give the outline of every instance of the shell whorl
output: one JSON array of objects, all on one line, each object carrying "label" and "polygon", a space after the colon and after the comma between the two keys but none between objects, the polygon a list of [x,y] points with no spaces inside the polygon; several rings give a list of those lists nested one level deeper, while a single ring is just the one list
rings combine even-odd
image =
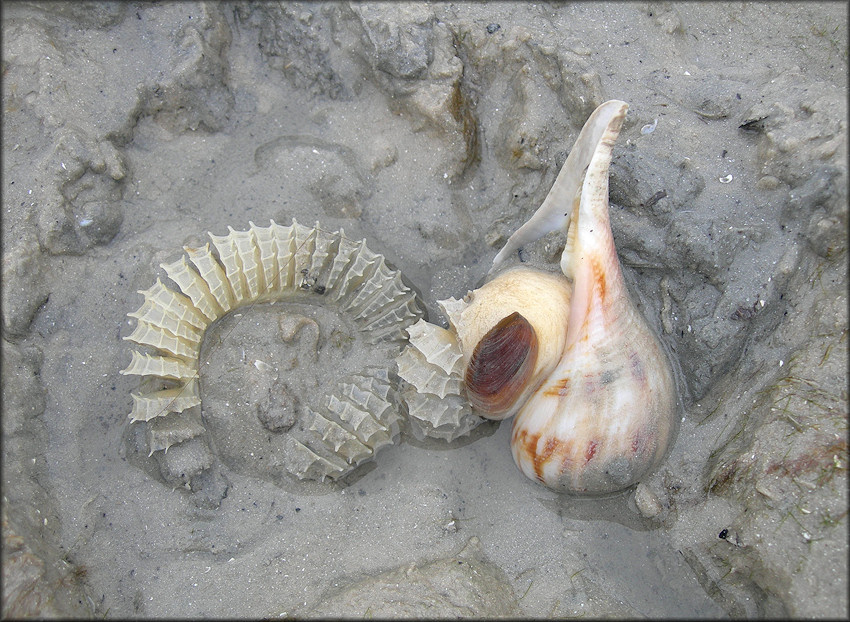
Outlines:
[{"label": "shell whorl", "polygon": [[[370,250],[364,241],[349,240],[341,229],[334,232],[298,224],[293,218],[292,224],[258,227],[252,223],[247,231],[230,230],[226,236],[209,235],[213,246],[187,247],[177,261],[160,265],[177,289],[166,286],[158,277],[151,289],[140,291],[145,300],[138,310],[127,315],[138,322],[133,332],[124,339],[153,350],[153,354],[133,351],[130,365],[119,373],[140,376],[147,390],[132,393],[134,405],[129,420],[147,422],[150,452],[160,451],[206,432],[197,408],[201,403],[199,372],[201,349],[207,328],[233,310],[258,303],[277,301],[330,305],[346,316],[366,343],[405,343],[406,329],[424,314],[414,292],[404,284],[400,273],[387,265],[383,256]],[[303,408],[301,419],[284,437],[287,470],[301,479],[337,479],[372,457],[379,448],[398,440],[399,417],[394,377],[387,368],[371,368],[341,379],[320,405]]]}]

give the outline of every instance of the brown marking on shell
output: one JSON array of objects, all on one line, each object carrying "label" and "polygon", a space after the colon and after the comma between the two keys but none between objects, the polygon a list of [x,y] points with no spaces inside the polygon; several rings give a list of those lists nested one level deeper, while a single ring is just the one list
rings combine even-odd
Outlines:
[{"label": "brown marking on shell", "polygon": [[586,398],[590,400],[593,400],[596,394],[600,392],[603,388],[603,384],[601,381],[599,373],[589,374],[582,378],[581,387]]},{"label": "brown marking on shell", "polygon": [[[563,477],[579,468],[584,468],[594,457],[598,460],[603,448],[603,441],[596,439],[588,441],[583,451],[575,445],[574,439],[562,439],[555,435],[543,433],[530,434],[525,430],[519,430],[512,440],[512,445],[519,446],[531,463],[535,479],[541,483],[550,487],[555,487],[552,481],[547,482],[544,469],[547,464],[558,462],[559,466],[558,470]],[[539,445],[542,438],[544,442],[542,449]],[[577,488],[574,492],[582,492]]]},{"label": "brown marking on shell", "polygon": [[[612,263],[610,258],[604,258],[608,260],[603,264],[603,256],[594,256],[591,262],[592,269],[592,274],[594,278],[595,290],[600,301],[606,300],[609,294],[609,290],[608,275],[610,270],[609,265]],[[618,263],[618,259],[615,254],[614,262]]]},{"label": "brown marking on shell", "polygon": [[555,438],[551,437],[547,440],[543,451],[538,454],[537,447],[542,434],[528,434],[525,430],[521,430],[518,436],[514,437],[512,442],[518,444],[522,449],[531,459],[534,475],[538,481],[545,484],[543,471],[543,467],[550,457],[555,451],[558,442]]},{"label": "brown marking on shell", "polygon": [[591,311],[594,307],[598,306],[602,307],[608,293],[608,285],[606,273],[606,267],[600,260],[598,256],[590,255],[587,259],[589,266],[591,291],[587,301],[587,309],[577,316],[583,319],[581,326],[582,341],[590,338]]},{"label": "brown marking on shell", "polygon": [[541,454],[535,456],[535,470],[539,472],[541,479],[542,477],[543,467],[557,451],[562,443],[556,436],[551,436],[546,439],[543,451]]},{"label": "brown marking on shell", "polygon": [[585,453],[585,464],[587,464],[596,454],[600,444],[600,441],[596,440],[592,440],[588,442],[588,444]]},{"label": "brown marking on shell", "polygon": [[544,461],[537,455],[536,448],[540,438],[540,434],[530,435],[523,431],[517,440],[520,444],[522,448],[532,459],[534,473],[538,481],[544,482],[543,473],[542,469]]},{"label": "brown marking on shell", "polygon": [[632,453],[636,455],[641,448],[642,444],[644,444],[644,440],[643,436],[639,430],[633,435],[630,446]]},{"label": "brown marking on shell", "polygon": [[514,312],[503,319],[487,332],[475,348],[465,371],[465,384],[470,402],[483,416],[502,414],[510,409],[525,389],[536,364],[538,349],[538,341],[533,327],[520,313]]},{"label": "brown marking on shell", "polygon": [[570,378],[566,377],[556,382],[555,382],[545,391],[545,395],[552,397],[566,396],[569,392]]}]

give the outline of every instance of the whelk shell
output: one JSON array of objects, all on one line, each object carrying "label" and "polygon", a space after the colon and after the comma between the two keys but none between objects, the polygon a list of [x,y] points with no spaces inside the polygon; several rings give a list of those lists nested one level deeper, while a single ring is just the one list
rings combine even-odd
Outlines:
[{"label": "whelk shell", "polygon": [[[199,377],[201,349],[205,334],[212,324],[237,308],[273,301],[331,306],[344,315],[367,344],[390,343],[398,350],[406,339],[406,330],[424,314],[414,292],[404,284],[400,273],[387,265],[383,256],[372,252],[363,241],[352,241],[342,232],[304,226],[293,220],[289,227],[271,221],[270,227],[258,227],[251,223],[248,231],[232,230],[225,236],[210,235],[212,243],[199,248],[184,247],[186,255],[162,267],[177,289],[166,286],[161,279],[143,293],[145,303],[129,316],[138,323],[126,340],[154,349],[152,354],[132,351],[132,362],[120,373],[143,376],[144,385],[156,389],[132,394],[134,402],[130,420],[148,422],[148,444],[152,454],[208,432],[199,412],[202,394]],[[268,444],[279,445],[285,455],[281,468],[301,479],[338,479],[373,457],[380,447],[398,441],[400,420],[394,377],[388,368],[369,368],[334,380],[330,390],[315,405],[299,408],[296,425],[289,421],[283,430],[279,421],[252,422],[258,428],[265,424]],[[268,372],[271,366],[256,360],[254,369]]]},{"label": "whelk shell", "polygon": [[[461,300],[440,301],[451,326],[440,338],[461,356],[443,371],[447,384],[457,381],[463,385],[456,395],[467,397],[473,416],[502,419],[515,414],[510,445],[516,464],[528,477],[558,491],[575,494],[610,494],[626,488],[646,477],[663,459],[677,430],[677,393],[670,362],[657,336],[632,302],[623,279],[609,223],[608,171],[614,146],[628,108],[627,103],[613,100],[599,106],[586,123],[545,201],[525,225],[515,232],[494,259],[494,269],[518,249],[552,231],[565,230],[568,238],[561,258],[561,276],[521,266],[502,273]],[[420,400],[418,378],[398,371],[411,386],[404,395],[408,403]],[[431,349],[427,340],[412,338],[402,357]]]}]

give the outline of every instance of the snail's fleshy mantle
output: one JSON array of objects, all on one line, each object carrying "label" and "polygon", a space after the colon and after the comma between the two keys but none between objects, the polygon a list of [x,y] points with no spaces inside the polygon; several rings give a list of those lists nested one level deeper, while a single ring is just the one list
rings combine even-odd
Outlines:
[{"label": "snail's fleshy mantle", "polygon": [[449,330],[420,321],[409,329],[410,343],[398,359],[398,374],[408,384],[403,391],[413,425],[423,434],[450,439],[469,430],[478,416],[500,420],[515,415],[510,446],[517,466],[528,477],[558,491],[576,494],[609,494],[627,488],[648,475],[663,459],[677,431],[677,393],[669,359],[652,329],[634,305],[625,286],[609,222],[608,172],[614,146],[629,105],[613,100],[600,105],[588,119],[545,201],[526,224],[514,233],[494,259],[493,270],[518,249],[552,231],[563,230],[568,236],[561,258],[561,275],[521,266],[504,271],[462,299],[438,301],[449,319]]}]

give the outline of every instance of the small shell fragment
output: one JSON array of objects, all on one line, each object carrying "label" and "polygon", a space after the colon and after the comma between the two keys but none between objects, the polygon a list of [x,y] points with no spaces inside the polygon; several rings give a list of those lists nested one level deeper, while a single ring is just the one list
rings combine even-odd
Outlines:
[{"label": "small shell fragment", "polygon": [[634,493],[634,501],[637,508],[641,515],[647,518],[654,518],[660,515],[663,510],[661,503],[657,496],[645,483],[641,482],[636,487]]},{"label": "small shell fragment", "polygon": [[657,118],[652,122],[654,123],[644,125],[641,129],[641,134],[645,135],[650,134],[656,129],[658,122]]},{"label": "small shell fragment", "polygon": [[272,373],[275,371],[274,367],[263,361],[258,359],[254,361],[254,367],[260,371],[268,373]]}]

